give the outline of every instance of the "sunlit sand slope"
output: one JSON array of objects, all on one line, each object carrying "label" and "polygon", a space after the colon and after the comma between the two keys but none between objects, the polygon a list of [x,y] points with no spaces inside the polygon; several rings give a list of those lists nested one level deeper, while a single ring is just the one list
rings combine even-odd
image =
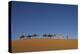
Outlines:
[{"label": "sunlit sand slope", "polygon": [[51,50],[56,50],[69,49],[76,49],[78,44],[77,40],[73,39],[75,40],[67,40],[61,39],[63,40],[59,39],[55,40],[57,39],[53,40],[55,39],[28,39],[26,40],[13,40],[12,43],[12,52],[24,52],[37,51]]}]

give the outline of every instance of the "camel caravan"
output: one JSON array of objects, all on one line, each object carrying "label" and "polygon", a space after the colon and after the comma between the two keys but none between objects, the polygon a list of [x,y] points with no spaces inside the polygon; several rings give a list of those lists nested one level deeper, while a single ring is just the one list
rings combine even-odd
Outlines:
[{"label": "camel caravan", "polygon": [[41,34],[43,35],[35,34],[30,34],[26,35],[22,35],[18,38],[22,40],[25,39],[39,38],[43,38],[56,39],[64,39],[64,35],[62,34]]}]

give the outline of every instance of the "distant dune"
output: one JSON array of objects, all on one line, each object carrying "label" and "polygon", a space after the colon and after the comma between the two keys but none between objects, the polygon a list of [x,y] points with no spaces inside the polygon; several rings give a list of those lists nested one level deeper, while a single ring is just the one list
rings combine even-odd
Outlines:
[{"label": "distant dune", "polygon": [[78,48],[78,41],[74,39],[70,40],[69,38],[69,40],[59,39],[28,39],[24,40],[13,40],[12,43],[12,51],[13,53],[18,52],[25,52],[38,51],[43,51],[46,50],[44,51],[51,50],[59,50],[70,49],[74,49]]}]

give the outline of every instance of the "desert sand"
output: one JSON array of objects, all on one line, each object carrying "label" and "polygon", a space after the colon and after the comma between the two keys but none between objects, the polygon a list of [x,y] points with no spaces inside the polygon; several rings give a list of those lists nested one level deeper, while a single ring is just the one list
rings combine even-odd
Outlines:
[{"label": "desert sand", "polygon": [[59,50],[70,49],[74,49],[78,48],[78,41],[75,39],[67,39],[69,40],[63,39],[28,39],[22,40],[18,39],[20,40],[12,40],[12,49],[11,49],[13,53],[20,52],[27,52],[38,51],[42,51],[55,50]]}]

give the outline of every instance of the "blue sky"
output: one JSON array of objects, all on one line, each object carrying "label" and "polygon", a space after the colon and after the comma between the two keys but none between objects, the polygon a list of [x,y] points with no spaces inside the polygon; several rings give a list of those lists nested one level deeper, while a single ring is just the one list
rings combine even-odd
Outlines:
[{"label": "blue sky", "polygon": [[39,34],[50,33],[60,33],[64,34],[65,38],[68,32],[69,32],[71,36],[77,38],[77,28],[78,30],[77,25],[77,19],[78,21],[77,16],[78,18],[77,13],[78,15],[77,10],[77,5],[70,5],[56,4],[45,4],[35,3],[21,2],[12,2],[11,18],[11,29],[12,37],[11,35],[12,39],[20,38],[18,37],[24,33],[29,34],[27,33],[31,34],[35,33]]}]

